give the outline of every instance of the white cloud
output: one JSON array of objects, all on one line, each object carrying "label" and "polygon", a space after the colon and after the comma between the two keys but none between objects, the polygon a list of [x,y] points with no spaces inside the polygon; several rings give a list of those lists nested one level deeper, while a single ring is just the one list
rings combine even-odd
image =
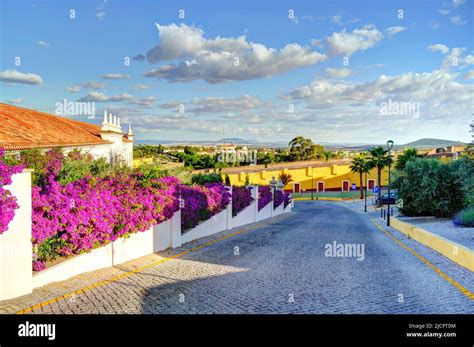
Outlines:
[{"label": "white cloud", "polygon": [[393,26],[388,28],[387,27],[386,31],[389,37],[390,37],[407,29],[405,28],[407,27],[399,26]]},{"label": "white cloud", "polygon": [[143,98],[137,98],[130,94],[126,93],[119,94],[110,96],[105,95],[104,93],[98,92],[89,92],[87,95],[79,99],[78,101],[85,102],[94,102],[98,103],[103,102],[121,102],[125,101],[129,103],[145,107],[151,107],[156,99],[155,97],[151,96]]},{"label": "white cloud", "polygon": [[310,42],[311,45],[317,47],[321,49],[323,48],[323,41],[320,39],[311,39]]},{"label": "white cloud", "polygon": [[327,76],[331,78],[344,78],[349,76],[353,73],[352,72],[350,69],[346,68],[342,68],[338,69],[334,68],[327,68],[326,71]]},{"label": "white cloud", "polygon": [[139,90],[144,90],[149,88],[149,86],[145,84],[136,84],[134,87],[134,89]]},{"label": "white cloud", "polygon": [[460,47],[455,47],[451,49],[449,54],[444,57],[442,64],[443,69],[450,69],[454,67],[462,67],[469,66],[474,64],[474,56],[469,54],[470,55],[462,55],[466,52],[466,48]]},{"label": "white cloud", "polygon": [[89,89],[94,89],[99,90],[97,89],[102,89],[106,86],[104,85],[106,84],[98,82],[90,80],[91,81],[86,82],[82,84],[82,87]]},{"label": "white cloud", "polygon": [[332,16],[330,21],[333,23],[337,24],[340,23],[342,17],[340,16],[342,15],[334,15],[336,16]]},{"label": "white cloud", "polygon": [[233,112],[253,109],[265,106],[269,106],[269,104],[262,101],[250,95],[245,94],[239,97],[231,98],[212,97],[204,98],[196,98],[192,100],[193,108],[189,110],[189,112],[202,113],[214,113]]},{"label": "white cloud", "polygon": [[7,101],[8,103],[13,104],[19,104],[23,103],[24,99],[25,98],[18,98],[16,99],[12,99]]},{"label": "white cloud", "polygon": [[343,54],[341,55],[349,56],[358,51],[363,51],[374,46],[378,42],[382,39],[382,34],[374,25],[366,25],[359,29],[354,29],[351,33],[347,33],[345,30],[339,33],[333,33],[327,40],[331,54],[336,55]]},{"label": "white cloud", "polygon": [[313,65],[319,62],[326,60],[326,56],[297,44],[289,44],[278,50],[259,44],[247,41],[244,35],[237,38],[225,38],[205,39],[203,30],[193,26],[188,26],[183,23],[179,25],[174,24],[163,26],[156,24],[159,34],[160,40],[159,44],[147,52],[147,58],[150,63],[173,60],[182,60],[177,63],[169,63],[147,72],[144,76],[168,80],[174,82],[189,82],[195,80],[202,79],[210,83],[219,83],[234,80],[248,80],[268,77],[298,68]]},{"label": "white cloud", "polygon": [[474,79],[474,70],[471,70],[467,72],[463,77],[465,80],[469,80]]},{"label": "white cloud", "polygon": [[395,76],[388,76],[382,75],[373,81],[364,83],[334,82],[324,79],[314,80],[310,85],[298,88],[285,97],[289,99],[306,101],[311,108],[318,108],[355,107],[365,105],[373,105],[388,98],[401,101],[425,102],[429,104],[441,104],[445,107],[454,106],[469,101],[473,96],[474,86],[461,84],[454,81],[456,74],[451,74],[446,71],[436,70],[430,73],[416,73],[410,72]]},{"label": "white cloud", "polygon": [[465,2],[465,0],[454,0],[452,1],[454,6],[455,8],[456,6],[456,8],[464,4]]},{"label": "white cloud", "polygon": [[38,46],[49,47],[49,43],[44,41],[39,40],[41,41],[37,41],[37,44],[40,45]]},{"label": "white cloud", "polygon": [[463,25],[467,23],[465,20],[464,21],[460,15],[456,15],[458,16],[454,16],[450,17],[451,22],[456,25]]},{"label": "white cloud", "polygon": [[73,85],[75,86],[70,86],[66,87],[66,91],[70,93],[76,93],[80,91],[81,90],[81,86],[77,85]]},{"label": "white cloud", "polygon": [[449,52],[449,47],[443,44],[434,44],[429,46],[428,45],[427,49],[433,52],[439,51],[440,52],[443,54],[445,54]]},{"label": "white cloud", "polygon": [[36,74],[30,73],[23,73],[16,70],[7,70],[5,71],[0,71],[0,81],[12,83],[17,83],[35,85],[42,85],[43,83],[42,77]]},{"label": "white cloud", "polygon": [[127,74],[110,73],[108,74],[102,74],[101,77],[105,79],[127,79],[131,76]]},{"label": "white cloud", "polygon": [[107,0],[102,0],[97,8],[96,16],[99,20],[103,20],[104,19],[106,15],[105,6],[107,2]]},{"label": "white cloud", "polygon": [[450,13],[450,12],[449,10],[441,9],[438,11],[441,15],[446,15]]}]

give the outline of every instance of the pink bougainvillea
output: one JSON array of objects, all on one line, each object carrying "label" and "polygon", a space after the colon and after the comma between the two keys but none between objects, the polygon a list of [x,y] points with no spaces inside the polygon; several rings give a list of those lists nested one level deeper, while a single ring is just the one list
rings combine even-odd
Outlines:
[{"label": "pink bougainvillea", "polygon": [[267,185],[268,186],[259,186],[258,189],[258,210],[260,211],[272,201],[272,194],[271,187]]},{"label": "pink bougainvillea", "polygon": [[16,199],[9,190],[3,187],[12,183],[11,177],[15,174],[20,172],[24,169],[22,165],[12,166],[7,165],[3,162],[4,150],[3,148],[0,148],[0,234],[2,234],[8,230],[8,226],[11,221],[14,217],[15,211],[19,206]]},{"label": "pink bougainvillea", "polygon": [[250,205],[254,200],[252,196],[250,188],[249,188],[242,186],[233,186],[232,189],[232,213],[234,217],[236,215]]}]

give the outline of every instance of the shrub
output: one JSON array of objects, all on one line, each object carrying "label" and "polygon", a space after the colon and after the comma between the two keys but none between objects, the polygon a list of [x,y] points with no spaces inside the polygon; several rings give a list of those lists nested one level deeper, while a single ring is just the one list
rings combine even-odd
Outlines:
[{"label": "shrub", "polygon": [[3,162],[4,152],[3,148],[0,148],[0,235],[8,230],[8,226],[15,214],[15,210],[19,208],[16,197],[12,196],[11,191],[4,189],[4,185],[8,185],[12,183],[11,176],[22,171],[24,166],[18,165],[13,166],[7,165]]},{"label": "shrub", "polygon": [[267,186],[258,186],[258,197],[259,195],[258,202],[258,208],[259,212],[262,209],[272,201],[272,193],[271,188],[268,184]]},{"label": "shrub", "polygon": [[284,193],[284,208],[285,208],[291,203],[292,199],[290,194],[288,193]]},{"label": "shrub", "polygon": [[223,180],[221,175],[216,173],[211,173],[213,174],[197,174],[193,176],[192,175],[191,182],[193,184],[204,185],[214,183],[223,183]]},{"label": "shrub", "polygon": [[470,206],[457,213],[453,219],[453,223],[456,225],[464,226],[469,227],[474,227],[474,206]]},{"label": "shrub", "polygon": [[182,230],[191,228],[197,225],[202,220],[206,220],[223,210],[230,202],[230,193],[222,183],[213,183],[202,186],[197,185],[187,186],[181,186],[180,193],[181,193],[181,197],[184,201],[184,206],[181,211]]},{"label": "shrub", "polygon": [[60,155],[50,155],[50,160],[45,166],[45,172],[48,174],[43,187],[35,186],[32,191],[33,205],[32,224],[32,242],[36,249],[34,268],[37,272],[45,267],[41,264],[58,256],[68,256],[85,252],[113,241],[120,237],[127,237],[131,234],[147,230],[154,224],[158,224],[172,217],[179,207],[178,199],[180,182],[174,178],[151,178],[144,180],[142,175],[119,172],[103,178],[87,176],[76,181],[63,184],[57,181],[58,175],[63,169]]},{"label": "shrub", "polygon": [[279,179],[284,185],[285,186],[291,182],[292,182],[292,176],[289,174],[280,174],[279,177]]},{"label": "shrub", "polygon": [[250,188],[249,188],[242,186],[233,186],[232,191],[232,212],[233,216],[235,216],[240,212],[251,204],[254,200],[252,196]]},{"label": "shrub", "polygon": [[274,196],[274,208],[276,208],[281,205],[284,201],[284,192],[280,190],[276,190]]},{"label": "shrub", "polygon": [[398,194],[404,203],[401,212],[409,216],[424,215],[433,215],[437,217],[450,217],[467,205],[469,201],[469,194],[472,194],[472,175],[474,175],[472,160],[468,159],[459,160],[444,164],[435,159],[425,159],[419,158],[408,161],[404,169],[397,173],[392,185],[393,188],[398,189]]}]

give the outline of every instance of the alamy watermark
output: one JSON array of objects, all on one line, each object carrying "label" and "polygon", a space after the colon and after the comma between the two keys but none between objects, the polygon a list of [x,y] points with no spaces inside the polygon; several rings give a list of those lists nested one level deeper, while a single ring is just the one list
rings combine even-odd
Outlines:
[{"label": "alamy watermark", "polygon": [[56,102],[55,107],[55,114],[63,116],[86,116],[90,119],[95,118],[95,102],[90,102],[68,101],[67,99],[63,99],[62,101]]},{"label": "alamy watermark", "polygon": [[388,99],[388,101],[384,101],[380,103],[381,108],[379,113],[385,116],[392,115],[398,115],[411,116],[415,118],[420,118],[420,102],[405,102],[393,101],[392,99]]},{"label": "alamy watermark", "polygon": [[365,245],[363,244],[338,243],[334,240],[333,243],[329,243],[325,245],[325,257],[340,257],[355,258],[359,261],[363,261],[365,258]]},{"label": "alamy watermark", "polygon": [[18,325],[18,337],[46,337],[50,340],[55,340],[56,333],[55,324],[43,324],[29,323],[29,321],[24,322],[26,323]]},{"label": "alamy watermark", "polygon": [[225,163],[244,163],[256,165],[257,163],[257,150],[246,150],[248,151],[240,150],[234,151],[221,151],[217,153],[217,161]]}]

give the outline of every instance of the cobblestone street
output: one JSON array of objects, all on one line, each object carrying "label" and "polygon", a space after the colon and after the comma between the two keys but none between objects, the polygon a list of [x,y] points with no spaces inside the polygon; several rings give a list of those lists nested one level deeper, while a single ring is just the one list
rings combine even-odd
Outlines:
[{"label": "cobblestone street", "polygon": [[[82,275],[68,281],[40,288],[31,295],[0,303],[0,312],[16,312],[88,286],[94,285],[80,293],[55,300],[28,310],[33,313],[306,313],[474,313],[474,301],[410,252],[403,248],[376,226],[375,213],[366,215],[339,202],[297,202],[292,214],[253,226],[240,228],[244,231],[232,236],[236,229],[204,239],[175,251],[156,254],[116,267]],[[451,279],[472,293],[474,289],[473,273],[392,229],[388,229],[393,236],[438,268]],[[363,257],[329,257],[325,255],[326,244],[340,244],[364,245]],[[212,240],[216,241],[197,249],[192,248]],[[149,266],[141,271],[128,273],[144,266]],[[120,277],[107,282],[100,283],[115,276]],[[176,255],[171,261],[164,258]]]}]

